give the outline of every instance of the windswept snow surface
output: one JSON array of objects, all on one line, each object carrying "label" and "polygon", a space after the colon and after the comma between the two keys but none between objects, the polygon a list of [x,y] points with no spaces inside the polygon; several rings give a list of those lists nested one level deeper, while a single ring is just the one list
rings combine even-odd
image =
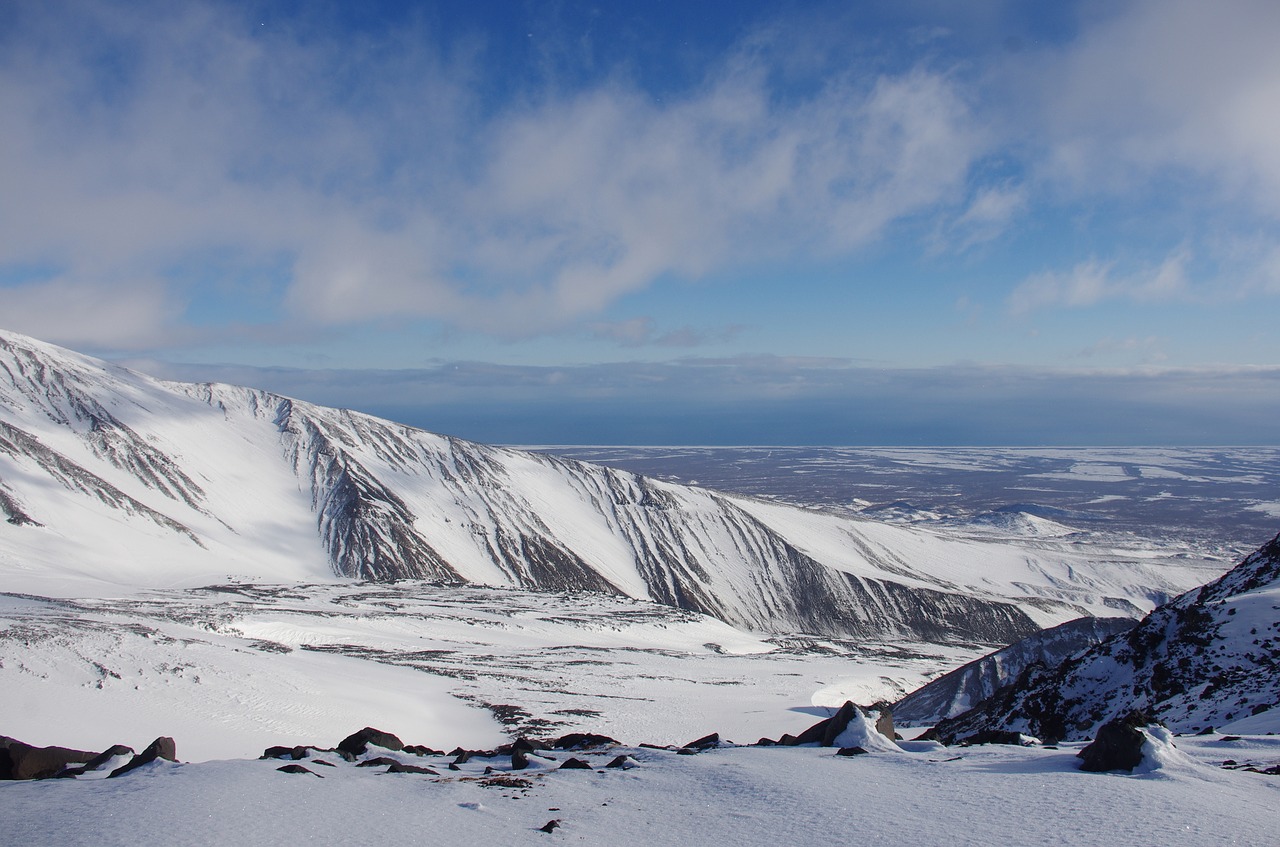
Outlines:
[{"label": "windswept snow surface", "polygon": [[[483,845],[574,843],[625,845],[733,844],[742,847],[830,844],[965,845],[1159,845],[1163,847],[1272,844],[1280,827],[1280,778],[1217,767],[1226,756],[1222,742],[1179,738],[1177,751],[1161,743],[1159,763],[1133,775],[1079,772],[1076,744],[1054,749],[989,746],[953,751],[919,744],[916,751],[836,757],[831,748],[720,748],[687,757],[665,750],[617,748],[574,754],[596,768],[554,771],[560,762],[533,757],[533,769],[508,774],[504,759],[474,759],[455,771],[446,770],[448,758],[411,756],[373,749],[371,753],[440,770],[440,776],[382,773],[386,768],[362,768],[322,754],[334,767],[302,761],[315,775],[280,773],[281,760],[222,761],[191,765],[159,762],[120,779],[0,783],[7,843],[110,847],[148,843],[195,845],[276,845],[318,840],[328,843],[420,843],[428,832],[432,843]],[[1232,758],[1260,762],[1280,759],[1280,746],[1273,737],[1234,741]],[[634,768],[604,769],[603,764],[623,752],[634,757]]]}]

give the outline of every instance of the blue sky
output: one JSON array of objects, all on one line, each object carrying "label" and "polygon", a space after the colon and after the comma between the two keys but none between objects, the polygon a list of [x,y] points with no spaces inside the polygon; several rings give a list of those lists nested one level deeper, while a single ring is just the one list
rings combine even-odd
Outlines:
[{"label": "blue sky", "polygon": [[521,443],[1276,443],[1280,392],[1280,52],[1280,7],[1271,2],[940,2],[443,2],[435,3],[57,2],[0,5],[0,325],[172,377],[244,382],[482,440]]}]

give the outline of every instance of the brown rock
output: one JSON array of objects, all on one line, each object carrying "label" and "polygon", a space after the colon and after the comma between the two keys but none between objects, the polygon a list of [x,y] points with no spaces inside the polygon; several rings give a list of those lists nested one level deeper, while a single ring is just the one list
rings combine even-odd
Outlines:
[{"label": "brown rock", "polygon": [[77,750],[55,746],[37,747],[0,735],[0,779],[19,780],[47,778],[54,776],[68,765],[86,763],[94,759],[98,754],[94,752]]},{"label": "brown rock", "polygon": [[142,752],[134,756],[129,762],[113,771],[107,778],[116,778],[153,761],[160,759],[176,762],[176,745],[172,737],[158,737]]}]

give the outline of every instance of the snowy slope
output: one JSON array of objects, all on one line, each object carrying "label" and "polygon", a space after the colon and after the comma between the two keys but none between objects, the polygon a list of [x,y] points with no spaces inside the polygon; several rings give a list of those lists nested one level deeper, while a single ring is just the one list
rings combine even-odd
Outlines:
[{"label": "snowy slope", "polygon": [[[840,757],[827,747],[719,748],[695,755],[628,747],[554,753],[555,761],[532,755],[533,768],[511,772],[508,757],[475,758],[450,772],[451,757],[414,755],[372,748],[366,755],[429,766],[437,775],[389,772],[321,754],[299,763],[252,759],[189,764],[157,762],[120,779],[66,779],[0,783],[6,843],[104,847],[157,843],[191,845],[274,845],[298,843],[525,845],[568,843],[623,845],[735,845],[741,847],[842,844],[1050,847],[1108,845],[1187,847],[1273,844],[1280,827],[1280,777],[1217,767],[1224,757],[1272,763],[1280,753],[1276,739],[1254,738],[1231,745],[1197,739],[1176,739],[1182,754],[1151,772],[1131,775],[1081,773],[1074,745],[1056,749],[991,746],[954,751],[925,747],[913,751]],[[557,769],[571,755],[593,766],[585,769]],[[629,768],[605,768],[617,754],[630,756]],[[281,773],[279,767],[300,763],[312,773]],[[330,747],[337,737],[314,740]]]},{"label": "snowy slope", "polygon": [[1210,563],[1153,559],[1125,550],[1102,556],[1041,540],[1019,545],[962,539],[739,498],[534,453],[476,445],[343,410],[325,408],[256,390],[223,385],[166,383],[12,333],[0,333],[0,512],[0,577],[5,588],[47,595],[82,596],[154,586],[196,586],[234,575],[276,580],[410,579],[516,587],[544,591],[583,590],[626,596],[702,612],[746,629],[940,641],[1010,642],[1039,628],[1085,614],[1134,614],[1205,578]]},{"label": "snowy slope", "polygon": [[906,725],[931,726],[942,720],[962,713],[995,694],[998,689],[1012,682],[1034,663],[1053,668],[1071,656],[1097,644],[1106,638],[1132,628],[1136,622],[1128,618],[1081,618],[1036,633],[1016,643],[962,666],[929,683],[893,704],[892,710],[896,721]]},{"label": "snowy slope", "polygon": [[1051,669],[1034,669],[976,708],[938,725],[940,737],[963,737],[983,729],[1016,729],[1039,737],[1077,739],[1090,737],[1101,723],[1134,709],[1142,709],[1176,731],[1195,732],[1209,727],[1228,728],[1234,722],[1272,723],[1280,702],[1280,539],[1279,535],[1219,579],[1184,594],[1152,612],[1133,629],[1113,637]]}]

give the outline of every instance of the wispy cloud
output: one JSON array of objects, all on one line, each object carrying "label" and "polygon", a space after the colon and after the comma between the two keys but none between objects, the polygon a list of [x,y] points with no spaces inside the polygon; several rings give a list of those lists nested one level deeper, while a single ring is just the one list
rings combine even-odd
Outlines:
[{"label": "wispy cloud", "polygon": [[1050,271],[1035,275],[1023,281],[1008,297],[1009,310],[1016,315],[1023,315],[1038,309],[1060,306],[1080,308],[1094,306],[1105,301],[1117,299],[1138,302],[1157,302],[1188,298],[1192,293],[1186,270],[1190,257],[1185,251],[1169,256],[1160,266],[1143,268],[1127,274],[1117,273],[1114,263],[1104,263],[1095,260],[1079,264],[1067,273]]},{"label": "wispy cloud", "polygon": [[712,329],[700,329],[684,326],[668,330],[660,330],[655,320],[647,315],[622,321],[591,323],[588,328],[593,337],[614,342],[623,347],[646,347],[693,348],[712,342],[722,342],[731,340],[741,332],[742,326],[731,326]]},{"label": "wispy cloud", "polygon": [[1088,7],[1079,38],[1059,49],[1024,58],[1021,65],[1050,149],[1043,162],[1047,173],[1093,192],[1106,185],[1120,193],[1174,169],[1210,179],[1218,191],[1246,197],[1273,217],[1280,213],[1280,117],[1273,105],[1280,96],[1280,53],[1275,50],[1274,35],[1280,28],[1280,6],[1267,0],[1228,0],[1210,5],[1194,0],[1135,0]]},{"label": "wispy cloud", "polygon": [[[225,4],[52,3],[27,6],[8,16],[9,34],[0,38],[0,108],[7,129],[0,137],[0,266],[37,261],[58,265],[59,282],[29,283],[24,297],[35,303],[66,286],[108,292],[122,304],[155,301],[160,282],[162,308],[141,309],[112,336],[110,323],[98,328],[91,340],[123,346],[158,343],[192,293],[173,268],[200,251],[230,249],[248,271],[287,256],[280,305],[288,319],[323,326],[394,316],[429,318],[502,335],[535,334],[590,316],[665,274],[696,277],[765,258],[846,253],[876,240],[893,222],[959,196],[970,164],[987,143],[955,81],[923,66],[895,76],[828,67],[803,94],[780,90],[766,38],[708,68],[703,82],[658,102],[623,76],[602,76],[586,87],[547,89],[527,98],[494,103],[483,86],[483,53],[444,52],[424,27],[341,40],[323,32],[257,26],[244,11]],[[16,329],[42,330],[30,311],[7,313]],[[90,340],[69,321],[53,337]]]}]

